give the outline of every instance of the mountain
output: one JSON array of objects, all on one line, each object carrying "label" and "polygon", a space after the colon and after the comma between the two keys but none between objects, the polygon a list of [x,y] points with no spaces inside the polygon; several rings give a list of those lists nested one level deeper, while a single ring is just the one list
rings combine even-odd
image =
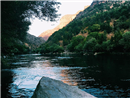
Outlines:
[{"label": "mountain", "polygon": [[25,39],[24,43],[28,48],[29,46],[29,49],[33,50],[37,48],[42,44],[46,42],[45,41],[42,37],[37,37],[28,33],[27,32],[26,41]]},{"label": "mountain", "polygon": [[98,0],[93,0],[93,1],[90,6],[83,11],[77,15],[75,19],[81,18],[79,19],[84,18],[87,16],[90,16],[103,12],[111,10],[114,8],[114,9],[118,8],[123,4],[125,3],[125,0],[119,1],[105,0],[100,0],[102,1]]},{"label": "mountain", "polygon": [[[41,51],[39,52],[43,53],[50,52],[55,52],[54,50],[61,47],[68,51],[75,52],[85,52],[89,51],[96,52],[114,52],[112,51],[119,52],[130,51],[130,46],[128,42],[130,38],[130,11],[129,13],[130,6],[130,2],[128,1],[117,1],[105,0],[101,1],[97,0],[94,0],[91,5],[84,10],[78,14],[76,16],[69,24],[67,24],[64,28],[60,29],[52,34],[47,41],[47,42],[39,47]],[[51,47],[51,46],[55,46],[56,47]]]},{"label": "mountain", "polygon": [[50,36],[56,31],[57,31],[65,26],[71,21],[75,18],[76,14],[71,14],[63,16],[60,20],[60,24],[56,27],[54,29],[48,30],[39,35],[39,37],[42,37],[46,40],[48,40],[49,36]]},{"label": "mountain", "polygon": [[[81,10],[79,11],[75,14],[71,14],[65,15],[60,19],[60,24],[53,29],[49,30],[46,31],[39,35],[39,37],[43,37],[47,42],[48,39],[52,34],[60,29],[62,29],[64,27],[73,20],[76,16],[76,15],[82,11],[84,10]],[[85,8],[89,7],[87,6],[83,7]]]}]

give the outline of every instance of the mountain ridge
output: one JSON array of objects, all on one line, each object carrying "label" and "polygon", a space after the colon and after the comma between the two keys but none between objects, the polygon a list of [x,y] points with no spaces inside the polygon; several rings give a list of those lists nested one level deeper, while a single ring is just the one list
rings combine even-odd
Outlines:
[{"label": "mountain ridge", "polygon": [[47,41],[50,35],[51,36],[55,31],[59,31],[58,30],[63,28],[65,26],[71,21],[73,20],[73,18],[77,15],[73,14],[67,14],[69,15],[64,15],[60,20],[60,24],[53,29],[48,30],[39,35],[38,37],[42,37],[43,38]]},{"label": "mountain ridge", "polygon": [[71,22],[76,16],[78,14],[84,10],[84,9],[88,7],[89,6],[85,6],[83,10],[80,10],[78,11],[74,14],[69,14],[62,16],[62,18],[60,20],[60,24],[54,28],[46,31],[40,34],[38,37],[40,37],[45,38],[43,39],[47,41],[48,39],[52,34],[60,29],[61,29]]},{"label": "mountain ridge", "polygon": [[[94,0],[91,5],[83,11],[78,14],[68,25],[52,34],[47,41],[47,42],[39,47],[41,53],[54,53],[58,51],[60,52],[63,51],[77,52],[84,53],[89,51],[94,52],[119,52],[130,51],[130,48],[127,42],[125,42],[130,36],[130,15],[129,11],[130,7],[130,2],[128,1],[114,1],[106,0],[102,1]],[[127,36],[128,36],[126,39],[124,38]],[[57,51],[54,50],[56,49]]]}]

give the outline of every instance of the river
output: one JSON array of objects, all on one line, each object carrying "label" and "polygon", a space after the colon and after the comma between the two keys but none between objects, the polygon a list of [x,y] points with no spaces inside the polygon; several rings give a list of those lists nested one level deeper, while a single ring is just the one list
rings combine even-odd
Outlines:
[{"label": "river", "polygon": [[50,55],[30,54],[26,54],[24,55],[16,55],[12,57],[8,58],[11,69],[2,69],[1,72],[1,83],[2,97],[0,98],[30,98],[32,95],[38,83],[42,76],[49,77],[58,80],[63,81],[63,82],[73,86],[77,86],[81,89],[99,98],[109,97],[110,98],[112,97],[117,98],[123,98],[130,97],[130,55],[112,55],[108,54],[96,55],[84,55],[86,56],[78,55]]}]

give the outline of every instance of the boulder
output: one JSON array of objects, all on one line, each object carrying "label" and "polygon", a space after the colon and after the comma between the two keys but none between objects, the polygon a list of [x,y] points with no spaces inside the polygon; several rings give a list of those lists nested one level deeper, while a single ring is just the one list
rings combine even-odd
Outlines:
[{"label": "boulder", "polygon": [[61,81],[52,79],[47,77],[42,77],[42,78],[39,82],[33,94],[32,98],[96,98],[92,95],[91,95],[86,92],[79,89],[77,88],[79,87],[70,86],[66,84]]}]

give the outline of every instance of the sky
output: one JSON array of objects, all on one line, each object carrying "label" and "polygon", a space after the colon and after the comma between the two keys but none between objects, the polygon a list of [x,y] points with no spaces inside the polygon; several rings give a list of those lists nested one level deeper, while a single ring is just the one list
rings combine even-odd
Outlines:
[{"label": "sky", "polygon": [[[83,10],[85,6],[90,5],[91,5],[91,4],[93,0],[56,0],[61,3],[60,7],[58,11],[58,14],[61,14],[60,18],[65,15],[68,14],[74,14],[78,12],[79,10]],[[28,33],[32,34],[30,35],[35,35],[37,37],[42,33],[47,30],[55,28],[58,24],[59,26],[59,21],[52,22],[41,20],[40,20],[37,18],[33,19],[31,19],[31,26],[30,24]]]}]

